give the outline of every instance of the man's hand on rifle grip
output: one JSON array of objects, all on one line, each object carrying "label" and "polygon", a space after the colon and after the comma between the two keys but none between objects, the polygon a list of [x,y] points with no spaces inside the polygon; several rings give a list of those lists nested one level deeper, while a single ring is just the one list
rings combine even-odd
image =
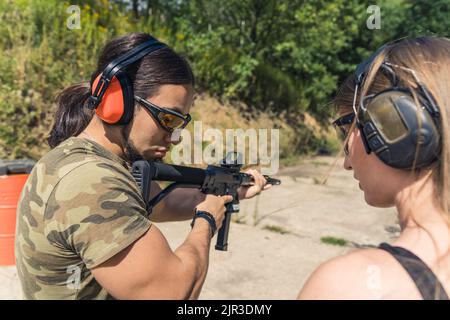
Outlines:
[{"label": "man's hand on rifle grip", "polygon": [[208,194],[203,202],[202,202],[196,206],[197,210],[209,212],[215,218],[216,222],[216,226],[218,230],[221,228],[224,217],[225,211],[226,211],[225,204],[232,201],[233,197],[229,195],[219,196]]}]

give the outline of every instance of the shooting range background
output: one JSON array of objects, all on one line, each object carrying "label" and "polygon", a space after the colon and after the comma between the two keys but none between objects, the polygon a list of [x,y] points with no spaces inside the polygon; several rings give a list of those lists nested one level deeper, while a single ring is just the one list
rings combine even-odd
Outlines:
[{"label": "shooting range background", "polygon": [[[282,185],[241,204],[241,212],[231,227],[229,252],[211,252],[211,263],[201,299],[294,299],[304,281],[321,262],[359,246],[376,245],[395,236],[399,230],[393,209],[376,209],[368,206],[351,174],[343,170],[341,158],[326,185],[320,184],[321,179],[327,174],[340,144],[329,124],[335,113],[330,103],[339,83],[353,71],[356,65],[383,43],[397,38],[427,34],[450,36],[450,0],[421,1],[403,0],[377,0],[381,15],[381,29],[368,29],[366,23],[370,15],[367,1],[351,1],[227,0],[188,1],[24,0],[18,1],[0,0],[0,159],[31,158],[37,160],[49,149],[45,141],[54,116],[56,94],[68,85],[87,80],[95,67],[96,58],[103,45],[113,37],[136,31],[151,33],[187,57],[192,64],[197,80],[198,98],[192,111],[195,120],[202,120],[205,128],[276,128],[280,130],[280,161],[283,166],[277,177],[282,179]],[[18,299],[21,295],[15,267],[0,267],[0,299]],[[184,238],[190,229],[187,223],[158,224],[174,249]],[[68,29],[67,24],[75,12],[66,10],[72,5],[78,6],[80,14],[80,28]]]}]

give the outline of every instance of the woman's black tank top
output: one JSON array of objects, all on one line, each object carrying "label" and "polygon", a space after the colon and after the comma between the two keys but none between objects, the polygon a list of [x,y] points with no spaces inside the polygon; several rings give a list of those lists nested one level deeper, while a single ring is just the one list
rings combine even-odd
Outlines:
[{"label": "woman's black tank top", "polygon": [[424,300],[448,300],[448,297],[442,285],[431,269],[418,257],[413,253],[403,248],[395,246],[392,246],[386,243],[380,243],[379,248],[388,252],[399,262],[408,273],[416,285]]}]

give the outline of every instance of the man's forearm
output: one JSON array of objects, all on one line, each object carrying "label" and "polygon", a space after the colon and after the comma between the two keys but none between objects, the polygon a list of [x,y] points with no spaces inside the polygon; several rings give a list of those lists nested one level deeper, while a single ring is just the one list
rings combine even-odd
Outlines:
[{"label": "man's forearm", "polygon": [[205,195],[199,189],[180,188],[173,191],[162,201],[154,209],[150,219],[155,222],[161,222],[178,221],[189,220],[193,218],[194,211],[196,206],[205,199]]},{"label": "man's forearm", "polygon": [[180,259],[186,267],[186,277],[192,279],[191,284],[186,296],[187,299],[198,299],[208,270],[210,245],[211,242],[210,229],[208,222],[202,219],[198,219],[195,223],[194,227],[186,240],[179,248],[175,250],[175,253]]}]

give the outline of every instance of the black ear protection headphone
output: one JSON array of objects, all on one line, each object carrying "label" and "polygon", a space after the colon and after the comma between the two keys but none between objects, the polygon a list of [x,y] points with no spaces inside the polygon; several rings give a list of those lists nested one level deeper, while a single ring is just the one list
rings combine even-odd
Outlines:
[{"label": "black ear protection headphone", "polygon": [[167,47],[166,45],[154,39],[152,39],[141,44],[131,50],[125,54],[111,61],[100,75],[98,75],[91,85],[91,95],[88,99],[87,106],[90,110],[95,109],[96,114],[104,121],[111,124],[128,124],[131,120],[134,113],[134,95],[132,82],[123,69],[141,59],[145,56],[157,50]]},{"label": "black ear protection headphone", "polygon": [[[366,77],[372,65],[382,51],[393,43],[389,43],[380,48],[368,59],[359,65],[355,72],[355,93],[353,103],[353,107],[356,117],[356,124],[360,131],[363,143],[368,154],[374,152],[382,162],[392,167],[404,169],[421,168],[427,167],[439,157],[441,148],[440,127],[440,112],[436,102],[428,89],[418,78],[414,70],[406,67],[392,64],[384,60],[379,68],[391,79],[392,87],[377,93],[360,98],[359,109],[356,111],[356,101],[358,90],[364,83]],[[399,87],[395,69],[401,69],[410,73],[417,85],[417,96],[419,104],[418,106],[410,89]]]}]

